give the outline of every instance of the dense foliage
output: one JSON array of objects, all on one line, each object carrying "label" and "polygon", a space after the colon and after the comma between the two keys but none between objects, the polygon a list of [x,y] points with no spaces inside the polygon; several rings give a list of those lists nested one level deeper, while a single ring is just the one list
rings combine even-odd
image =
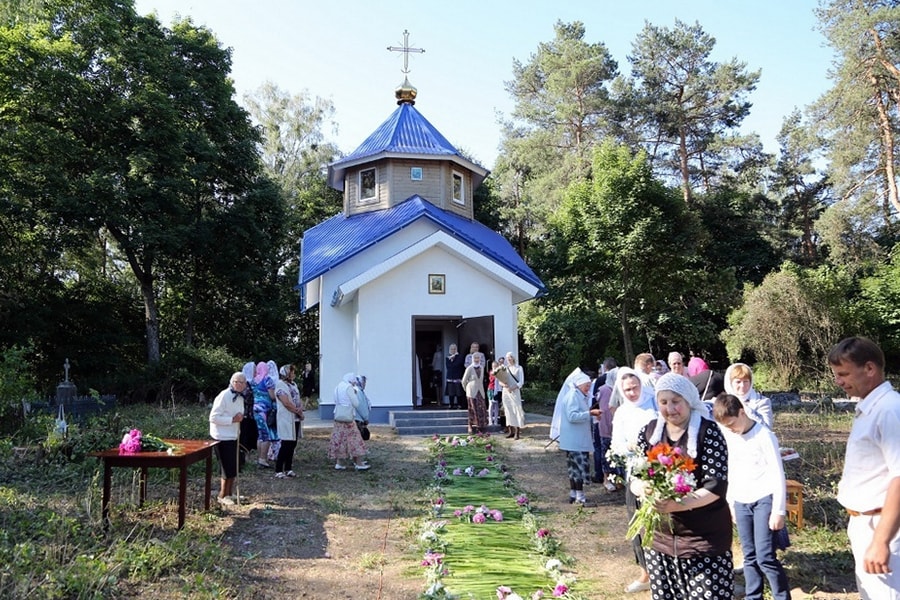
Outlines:
[{"label": "dense foliage", "polygon": [[[554,23],[551,38],[525,60],[514,59],[506,87],[516,105],[503,122],[502,150],[489,181],[476,192],[478,218],[507,237],[548,285],[548,295],[521,307],[522,349],[532,380],[556,384],[575,364],[594,369],[605,355],[629,363],[642,350],[664,357],[670,350],[702,354],[714,365],[741,358],[756,363],[775,386],[827,386],[822,352],[841,336],[865,332],[883,344],[892,365],[900,356],[898,320],[896,134],[900,127],[900,9],[876,0],[831,0],[816,10],[825,40],[837,53],[832,88],[812,105],[785,115],[777,155],[763,152],[758,136],[737,132],[752,108],[747,99],[763,75],[737,57],[715,61],[716,40],[698,23],[646,24],[634,39],[626,71],[580,22]],[[269,83],[238,104],[230,78],[231,57],[212,32],[185,19],[165,27],[153,16],[138,16],[131,0],[18,0],[0,9],[0,308],[0,348],[28,364],[29,385],[46,394],[61,377],[61,364],[69,357],[79,387],[148,398],[194,396],[217,389],[235,366],[247,360],[314,361],[318,354],[316,314],[297,312],[297,243],[303,231],[340,210],[340,194],[326,187],[323,166],[336,158],[331,104],[308,93],[290,94]]]}]

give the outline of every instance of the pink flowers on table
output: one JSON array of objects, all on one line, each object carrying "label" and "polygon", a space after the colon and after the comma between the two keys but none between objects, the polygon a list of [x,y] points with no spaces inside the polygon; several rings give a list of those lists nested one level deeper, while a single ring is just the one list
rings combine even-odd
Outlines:
[{"label": "pink flowers on table", "polygon": [[473,516],[472,521],[477,524],[483,524],[486,520],[486,516],[482,513],[477,513]]},{"label": "pink flowers on table", "polygon": [[485,505],[482,505],[476,509],[473,505],[468,505],[461,509],[454,510],[454,515],[461,520],[478,524],[482,524],[486,522],[490,519],[496,522],[503,522],[503,515],[501,511],[496,509],[491,509]]},{"label": "pink flowers on table", "polygon": [[558,583],[554,589],[553,594],[554,597],[561,597],[565,595],[568,591],[568,586],[563,583]]},{"label": "pink flowers on table", "polygon": [[546,538],[546,537],[550,536],[550,534],[549,530],[542,528],[536,532],[536,537],[540,539]]},{"label": "pink flowers on table", "polygon": [[517,505],[522,506],[526,506],[529,504],[529,500],[527,496],[524,494],[520,494],[520,495],[516,497],[516,501]]},{"label": "pink flowers on table", "polygon": [[122,441],[119,446],[119,454],[126,454],[137,453],[141,451],[141,442],[142,434],[140,430],[137,429],[133,429],[124,435]]}]

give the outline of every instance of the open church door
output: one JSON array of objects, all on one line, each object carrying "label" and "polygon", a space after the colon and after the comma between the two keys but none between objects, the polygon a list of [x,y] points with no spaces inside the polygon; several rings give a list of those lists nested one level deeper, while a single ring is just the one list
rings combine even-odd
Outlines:
[{"label": "open church door", "polygon": [[489,368],[491,361],[495,359],[494,328],[494,315],[475,317],[464,317],[457,326],[458,352],[464,356],[469,354],[471,344],[476,341],[479,345],[479,349],[485,356],[487,363],[486,367]]}]

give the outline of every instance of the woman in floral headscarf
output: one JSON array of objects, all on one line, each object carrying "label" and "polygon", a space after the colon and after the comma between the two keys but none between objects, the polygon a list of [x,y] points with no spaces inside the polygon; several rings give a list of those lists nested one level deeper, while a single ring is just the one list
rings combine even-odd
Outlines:
[{"label": "woman in floral headscarf", "polygon": [[275,413],[275,391],[277,371],[270,376],[269,367],[265,362],[259,362],[256,367],[255,376],[251,385],[254,393],[254,404],[253,409],[258,431],[257,446],[257,462],[259,467],[266,468],[272,468],[267,459],[271,443],[278,440],[277,431],[269,425],[269,413]]},{"label": "woman in floral headscarf", "polygon": [[[718,425],[705,417],[706,411],[695,386],[685,377],[669,372],[659,379],[655,388],[659,417],[645,426],[638,439],[638,449],[644,454],[661,442],[680,449],[695,461],[696,489],[676,501],[667,499],[656,502],[656,510],[670,518],[661,520],[654,534],[651,548],[645,551],[653,600],[684,600],[696,598],[733,598],[732,524],[730,512],[725,499],[727,490],[727,448]],[[645,481],[635,478],[630,484],[633,491],[639,498],[645,496]]]},{"label": "woman in floral headscarf", "polygon": [[[335,470],[347,470],[346,460],[352,461],[356,470],[361,471],[367,470],[371,467],[364,459],[367,449],[353,415],[360,403],[356,387],[358,377],[353,373],[347,373],[337,385],[334,392],[335,417],[333,423],[333,431],[328,450],[328,457],[335,460]],[[338,412],[342,412],[348,415],[348,419],[339,419]]]}]

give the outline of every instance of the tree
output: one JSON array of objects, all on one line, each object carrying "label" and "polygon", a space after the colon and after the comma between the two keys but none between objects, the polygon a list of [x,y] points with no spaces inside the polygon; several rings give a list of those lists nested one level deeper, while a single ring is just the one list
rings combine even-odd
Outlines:
[{"label": "tree", "polygon": [[545,217],[555,210],[567,185],[587,175],[590,169],[592,147],[610,130],[609,119],[613,111],[608,86],[617,73],[617,66],[604,44],[585,42],[585,26],[580,22],[565,23],[558,21],[554,27],[555,36],[552,41],[540,44],[528,62],[513,61],[513,79],[506,82],[506,89],[516,102],[511,120],[504,122],[501,143],[503,150],[494,170],[497,194],[509,223],[506,230],[522,254],[526,253],[527,238],[542,236]]},{"label": "tree", "polygon": [[685,290],[682,270],[688,265],[697,242],[696,224],[681,202],[653,176],[645,153],[634,155],[625,147],[606,140],[595,151],[590,183],[573,184],[569,189],[562,205],[551,221],[553,254],[560,263],[542,271],[554,274],[548,284],[567,297],[569,302],[583,310],[598,307],[616,316],[623,342],[626,360],[631,361],[635,355],[633,338],[635,323],[650,321]]},{"label": "tree", "polygon": [[148,363],[160,360],[159,294],[161,289],[180,290],[186,298],[198,291],[201,263],[214,251],[212,230],[240,200],[266,187],[260,177],[256,146],[259,138],[246,113],[233,100],[234,90],[229,80],[230,54],[209,31],[184,20],[164,29],[154,17],[139,17],[128,0],[57,1],[47,3],[49,15],[33,24],[20,23],[1,31],[0,99],[6,109],[0,115],[0,129],[6,131],[0,163],[7,167],[1,186],[14,194],[17,203],[28,203],[47,220],[88,235],[109,235],[112,253],[120,253],[135,277],[144,305]]},{"label": "tree", "polygon": [[830,201],[830,185],[826,175],[818,173],[814,165],[824,144],[809,128],[802,125],[800,112],[796,110],[786,118],[777,138],[780,146],[780,154],[774,174],[773,191],[780,194],[782,212],[779,219],[780,228],[786,237],[790,234],[791,244],[790,251],[799,263],[806,266],[813,266],[819,262],[818,237],[815,232],[814,223],[825,209]]},{"label": "tree", "polygon": [[639,132],[641,144],[655,161],[661,161],[679,177],[685,203],[690,205],[697,180],[705,182],[708,190],[708,175],[714,171],[710,161],[716,162],[713,145],[723,140],[728,132],[735,131],[749,113],[750,105],[746,98],[755,89],[760,71],[748,72],[745,64],[734,59],[726,63],[711,62],[710,58],[716,39],[704,32],[699,23],[690,26],[677,19],[672,30],[647,23],[633,44],[629,60],[632,66],[632,82],[621,85],[621,96],[631,101],[629,124]]},{"label": "tree", "polygon": [[814,122],[820,123],[823,136],[829,140],[832,177],[840,198],[862,198],[880,205],[886,227],[892,228],[891,206],[895,214],[900,210],[900,203],[895,166],[898,156],[896,133],[898,129],[898,105],[900,99],[900,43],[896,35],[900,21],[900,8],[895,3],[882,0],[832,0],[817,10],[820,27],[838,57],[832,73],[834,87],[821,97],[811,109]]},{"label": "tree", "polygon": [[847,328],[846,310],[839,307],[845,303],[853,281],[845,273],[824,268],[816,271],[801,269],[787,262],[780,271],[769,274],[759,286],[745,286],[743,305],[729,316],[729,328],[722,332],[731,359],[736,361],[749,354],[764,365],[768,384],[784,388],[806,384],[818,384],[827,377],[827,357],[829,350]]}]

